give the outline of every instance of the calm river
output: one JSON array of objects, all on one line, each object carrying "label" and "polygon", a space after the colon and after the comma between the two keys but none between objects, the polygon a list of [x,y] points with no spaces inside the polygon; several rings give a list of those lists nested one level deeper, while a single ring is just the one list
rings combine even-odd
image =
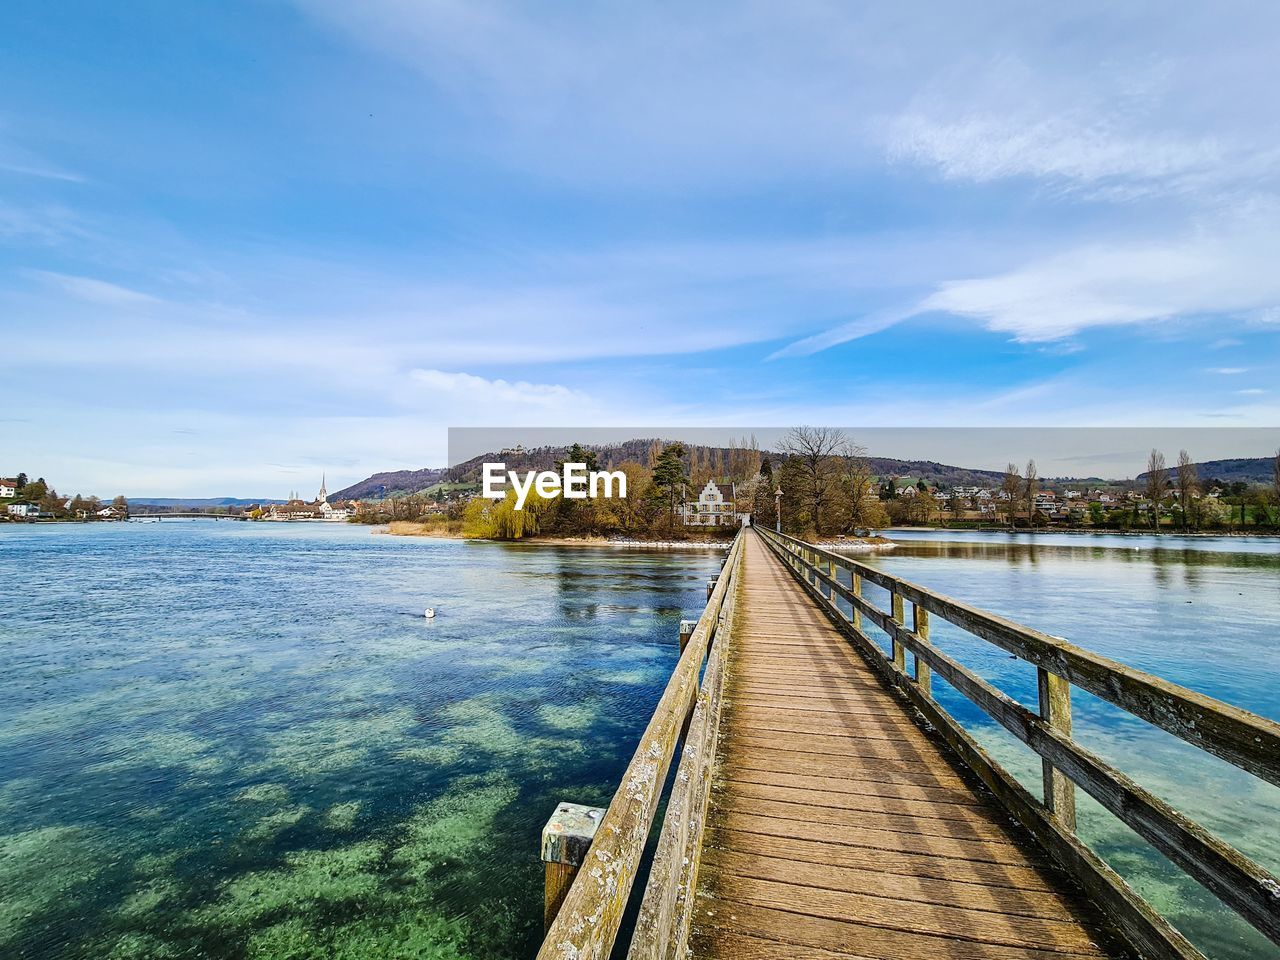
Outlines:
[{"label": "calm river", "polygon": [[[464,543],[371,535],[365,527],[197,522],[0,528],[0,573],[6,594],[0,617],[0,955],[8,958],[501,958],[531,956],[542,931],[538,833],[555,800],[607,803],[674,662],[678,619],[697,614],[721,555]],[[1035,540],[932,534],[875,561],[894,572],[1274,718],[1280,716],[1280,542],[1127,538],[1046,537]],[[1272,868],[1280,870],[1280,794],[1077,692],[1076,730],[1081,739]],[[1216,959],[1280,957],[1241,925],[1232,922],[1105,814],[1085,806],[1081,831]],[[934,618],[938,641],[1016,696],[1033,698],[1034,676],[1003,655],[949,632]],[[1032,782],[1039,767],[962,705],[949,701],[1017,773]]]},{"label": "calm river", "polygon": [[355,960],[531,956],[541,935],[542,868],[537,855],[541,826],[559,799],[606,805],[675,661],[680,617],[697,615],[722,554],[462,543],[373,535],[366,526],[167,521],[163,523],[0,527],[0,572],[6,596],[0,618],[0,958],[332,958]]}]

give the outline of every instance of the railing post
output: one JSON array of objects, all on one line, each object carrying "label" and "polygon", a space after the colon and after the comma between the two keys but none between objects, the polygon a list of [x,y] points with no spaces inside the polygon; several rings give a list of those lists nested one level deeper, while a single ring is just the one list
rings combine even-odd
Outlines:
[{"label": "railing post", "polygon": [[[851,573],[852,579],[852,583],[851,587],[853,595],[857,598],[861,598],[862,592],[862,576],[855,571]],[[862,614],[860,608],[854,603],[852,611],[852,624],[854,629],[860,631],[862,627]]]},{"label": "railing post", "polygon": [[[1068,680],[1038,666],[1037,671],[1040,717],[1058,732],[1070,739],[1072,727],[1070,684]],[[1046,759],[1042,759],[1043,794],[1045,806],[1065,829],[1074,832],[1076,825],[1075,788],[1073,783]]]},{"label": "railing post", "polygon": [[[893,591],[891,595],[891,618],[900,627],[905,626],[904,599],[900,593]],[[895,632],[892,638],[892,658],[895,668],[905,674],[905,648]]]},{"label": "railing post", "polygon": [[[929,638],[929,612],[918,603],[913,603],[913,632],[923,641],[927,642]],[[931,697],[931,669],[928,663],[922,661],[917,653],[914,657],[915,680],[922,693]]]},{"label": "railing post", "polygon": [[679,633],[679,650],[682,655],[696,627],[697,620],[686,620],[682,619],[680,622]]},{"label": "railing post", "polygon": [[707,581],[706,588],[706,599],[709,601],[715,589],[715,588],[719,578],[712,578]]},{"label": "railing post", "polygon": [[604,809],[563,802],[558,805],[542,831],[541,858],[545,862],[544,929],[549,929],[556,916],[589,849],[597,828],[605,813]]}]

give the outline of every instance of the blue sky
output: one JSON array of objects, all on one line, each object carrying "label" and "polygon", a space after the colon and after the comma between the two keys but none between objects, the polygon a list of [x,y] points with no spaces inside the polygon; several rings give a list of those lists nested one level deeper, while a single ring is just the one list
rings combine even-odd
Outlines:
[{"label": "blue sky", "polygon": [[0,11],[0,355],[0,472],[42,473],[66,493],[279,496],[329,473],[331,489],[374,471],[444,462],[447,426],[501,424],[846,425],[1069,425],[1272,426],[1280,423],[1280,73],[1273,62],[1280,7],[1252,2],[1208,5],[984,3],[977,12],[950,3],[520,4],[395,0],[186,3],[6,3]]}]

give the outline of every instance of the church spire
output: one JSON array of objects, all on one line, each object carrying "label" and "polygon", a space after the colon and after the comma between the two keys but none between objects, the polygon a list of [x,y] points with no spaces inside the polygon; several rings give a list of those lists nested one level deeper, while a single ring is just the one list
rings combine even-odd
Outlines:
[{"label": "church spire", "polygon": [[322,483],[317,498],[317,503],[327,503],[326,477],[324,472],[322,472]]}]

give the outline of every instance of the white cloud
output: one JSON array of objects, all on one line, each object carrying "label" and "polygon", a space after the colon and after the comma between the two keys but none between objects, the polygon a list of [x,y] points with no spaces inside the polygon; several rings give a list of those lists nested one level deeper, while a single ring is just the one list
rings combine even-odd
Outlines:
[{"label": "white cloud", "polygon": [[944,282],[912,306],[850,322],[792,344],[775,355],[806,355],[882,330],[894,322],[937,311],[978,321],[987,329],[1026,343],[1060,341],[1090,328],[1153,323],[1209,315],[1264,315],[1280,303],[1280,272],[1275,269],[1280,233],[1272,225],[1249,222],[1222,224],[1215,233],[1198,233],[1175,241],[1092,244],[992,275]]},{"label": "white cloud", "polygon": [[1276,78],[1272,45],[1279,15],[1272,4],[1234,8],[1230,17],[1201,12],[1172,17],[1156,2],[1116,5],[1088,2],[1011,13],[1007,7],[912,0],[894,5],[842,4],[809,0],[782,6],[756,3],[715,7],[619,5],[584,12],[573,6],[538,10],[499,0],[295,0],[300,7],[343,38],[413,69],[456,107],[462,130],[474,123],[488,147],[522,169],[591,182],[626,177],[661,182],[766,180],[822,170],[842,175],[878,162],[883,153],[938,169],[946,177],[984,181],[1026,175],[1072,186],[1096,185],[1123,195],[1150,190],[1193,190],[1243,179],[1274,178]]},{"label": "white cloud", "polygon": [[1259,388],[1248,388],[1235,391],[1238,395],[1249,396],[1257,396],[1264,395],[1269,391]]},{"label": "white cloud", "polygon": [[1212,239],[1196,237],[1179,243],[1115,244],[1091,245],[991,277],[946,282],[920,304],[920,311],[940,311],[981,320],[989,330],[1011,334],[1017,340],[1031,342],[1063,338],[1092,327],[1145,323],[1200,314],[1247,311],[1280,302],[1280,274],[1273,268],[1278,235],[1239,234]]},{"label": "white cloud", "polygon": [[559,384],[548,384],[485,378],[462,372],[448,372],[431,369],[415,369],[409,374],[414,381],[431,390],[477,409],[493,412],[506,412],[515,422],[531,411],[541,415],[551,411],[571,413],[578,404],[590,404],[590,397]]},{"label": "white cloud", "polygon": [[1205,372],[1213,374],[1229,376],[1242,374],[1247,372],[1247,368],[1239,367],[1216,367],[1214,368],[1207,368]]}]

